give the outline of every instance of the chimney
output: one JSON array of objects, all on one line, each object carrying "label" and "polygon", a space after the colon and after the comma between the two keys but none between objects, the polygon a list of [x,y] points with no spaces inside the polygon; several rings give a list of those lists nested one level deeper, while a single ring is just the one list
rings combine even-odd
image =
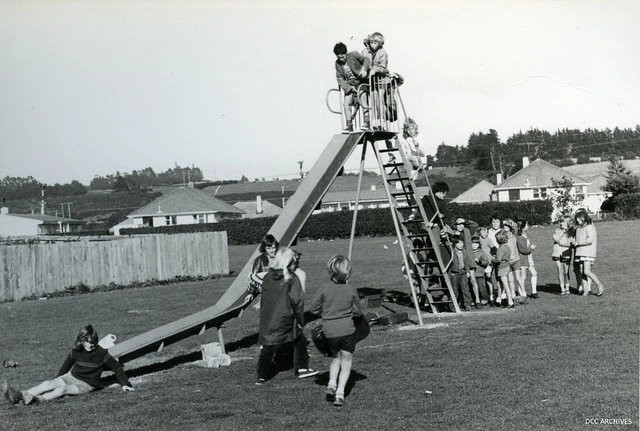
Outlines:
[{"label": "chimney", "polygon": [[502,175],[501,173],[497,173],[496,176],[496,185],[500,185],[501,184],[503,180],[502,179]]},{"label": "chimney", "polygon": [[261,195],[257,195],[256,198],[256,214],[262,214],[263,212]]},{"label": "chimney", "polygon": [[9,208],[4,206],[0,208],[0,215],[5,215],[9,214]]},{"label": "chimney", "polygon": [[523,169],[529,166],[529,158],[526,156],[525,155],[522,159],[522,165]]}]

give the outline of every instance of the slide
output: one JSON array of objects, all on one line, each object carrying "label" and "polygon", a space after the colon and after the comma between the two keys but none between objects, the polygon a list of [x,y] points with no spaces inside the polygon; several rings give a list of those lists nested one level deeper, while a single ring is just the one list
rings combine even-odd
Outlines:
[{"label": "slide", "polygon": [[[191,336],[200,334],[211,328],[218,328],[225,322],[240,315],[251,302],[251,298],[247,299],[248,279],[253,261],[259,253],[257,249],[227,290],[214,306],[149,331],[119,343],[109,349],[110,354],[123,363],[153,352],[162,350],[166,346]],[[334,135],[330,142],[294,194],[287,202],[280,215],[268,232],[278,239],[281,245],[289,246],[328,190],[334,180],[354,149],[365,140],[365,132]]]}]

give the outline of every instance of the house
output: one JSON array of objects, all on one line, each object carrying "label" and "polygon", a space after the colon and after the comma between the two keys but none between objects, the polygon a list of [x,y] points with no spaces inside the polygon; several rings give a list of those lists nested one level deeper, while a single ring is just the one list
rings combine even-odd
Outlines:
[{"label": "house", "polygon": [[244,211],[242,218],[276,217],[282,212],[282,208],[266,200],[262,200],[261,196],[257,195],[255,201],[243,201],[234,203],[233,206]]},{"label": "house", "polygon": [[[330,212],[344,210],[355,210],[356,190],[342,190],[340,191],[330,191],[323,197],[320,208],[313,213],[315,214],[325,212]],[[359,201],[358,209],[381,208],[389,208],[388,198],[384,187],[380,188],[375,185],[371,185],[369,189],[361,189]],[[407,205],[405,196],[395,196],[401,206]],[[428,194],[430,188],[426,187],[418,187],[418,192],[422,195]]]},{"label": "house", "polygon": [[492,193],[495,187],[495,185],[488,181],[482,179],[482,181],[473,186],[461,194],[454,198],[451,202],[456,203],[478,203],[487,202],[491,200]]},{"label": "house", "polygon": [[127,215],[127,220],[113,227],[114,234],[118,235],[121,228],[126,227],[132,228],[145,227],[152,227],[207,223],[214,223],[226,219],[240,219],[244,213],[244,211],[205,192],[194,188],[179,188],[166,194],[145,206]]},{"label": "house", "polygon": [[0,209],[0,236],[4,237],[15,236],[32,236],[59,233],[72,233],[82,231],[84,221],[42,214],[11,214],[6,206]]},{"label": "house", "polygon": [[551,179],[560,180],[564,177],[569,178],[573,183],[572,193],[583,199],[586,197],[587,189],[590,182],[580,177],[541,159],[537,159],[530,163],[528,157],[523,157],[523,168],[502,182],[498,179],[498,184],[494,187],[491,200],[501,202],[514,201],[537,200],[545,199],[549,196],[549,192],[555,188]]}]

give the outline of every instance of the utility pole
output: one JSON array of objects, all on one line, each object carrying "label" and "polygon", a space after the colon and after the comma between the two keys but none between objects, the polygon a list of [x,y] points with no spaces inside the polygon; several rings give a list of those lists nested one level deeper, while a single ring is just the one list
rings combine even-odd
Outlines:
[{"label": "utility pole", "polygon": [[302,169],[303,163],[305,161],[298,161],[299,166],[300,170],[300,177],[302,180],[304,176],[303,173]]},{"label": "utility pole", "polygon": [[46,185],[45,184],[41,184],[41,215],[44,215],[45,213],[45,194],[44,189],[45,191]]}]

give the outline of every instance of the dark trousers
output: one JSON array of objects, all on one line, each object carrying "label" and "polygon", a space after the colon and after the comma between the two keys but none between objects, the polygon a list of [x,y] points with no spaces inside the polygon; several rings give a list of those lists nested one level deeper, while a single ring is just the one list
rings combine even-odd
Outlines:
[{"label": "dark trousers", "polygon": [[309,356],[307,348],[308,342],[306,338],[303,334],[299,334],[297,338],[292,342],[273,345],[265,345],[261,346],[257,369],[258,378],[269,379],[278,371],[285,369],[289,369],[291,365],[291,356],[293,356],[293,367],[294,371],[308,368]]},{"label": "dark trousers", "polygon": [[476,274],[480,271],[481,271],[482,276],[477,276],[476,279],[478,286],[480,299],[484,301],[488,301],[490,297],[489,294],[485,280],[485,276],[483,268],[479,267],[475,270]]},{"label": "dark trousers", "polygon": [[469,285],[467,276],[466,272],[459,272],[455,273],[451,273],[450,277],[453,289],[456,296],[456,300],[460,301],[460,296],[462,296],[462,306],[471,306],[472,301],[471,297],[471,293],[469,289]]}]

